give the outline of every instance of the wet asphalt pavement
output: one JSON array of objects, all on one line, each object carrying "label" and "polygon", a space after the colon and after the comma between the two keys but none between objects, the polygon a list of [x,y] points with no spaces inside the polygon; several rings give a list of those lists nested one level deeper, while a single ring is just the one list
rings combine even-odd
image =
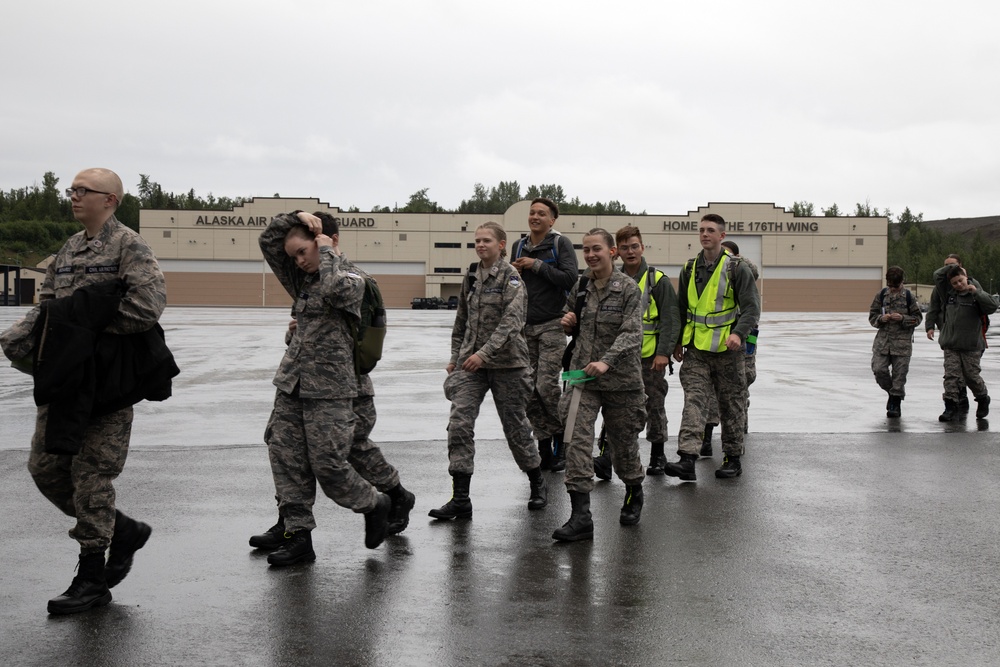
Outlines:
[{"label": "wet asphalt pavement", "polygon": [[[1000,529],[996,520],[1000,491],[1000,445],[987,422],[939,423],[942,355],[937,345],[917,335],[902,419],[888,421],[869,367],[873,331],[862,313],[764,314],[743,476],[731,481],[713,477],[722,456],[698,462],[699,482],[650,477],[641,524],[626,529],[617,523],[624,490],[622,482],[599,483],[591,499],[596,527],[593,543],[557,544],[549,537],[570,515],[561,475],[548,473],[550,504],[543,512],[527,511],[528,483],[512,462],[489,398],[479,420],[472,521],[437,523],[425,515],[450,497],[444,429],[449,409],[441,390],[453,311],[392,311],[386,356],[373,374],[380,418],[373,434],[418,500],[408,530],[373,551],[363,547],[363,519],[321,497],[316,507],[315,564],[273,570],[246,539],[274,524],[273,485],[261,436],[273,396],[270,380],[282,351],[287,312],[276,310],[168,308],[162,323],[181,370],[170,401],[137,405],[129,461],[116,484],[120,509],[153,525],[154,533],[109,606],[70,617],[48,617],[45,602],[69,587],[78,547],[66,534],[72,524],[38,494],[25,468],[34,412],[29,378],[0,364],[0,563],[0,663],[14,665],[772,665],[1000,665]],[[983,363],[984,377],[994,388],[1000,375],[995,325]],[[674,374],[666,403],[672,437],[676,433],[683,395]],[[0,308],[0,329],[24,311]]]},{"label": "wet asphalt pavement", "polygon": [[472,486],[474,519],[440,524],[425,515],[450,497],[442,442],[389,443],[384,448],[418,498],[409,528],[374,551],[363,547],[363,519],[323,498],[317,504],[316,563],[275,570],[246,538],[274,523],[271,482],[264,447],[135,448],[117,485],[120,508],[154,526],[154,533],[109,606],[65,618],[45,615],[45,601],[65,589],[73,574],[77,545],[64,534],[72,524],[39,496],[25,470],[26,451],[0,451],[0,502],[7,527],[0,551],[4,565],[0,647],[6,665],[178,665],[987,665],[1000,663],[997,499],[1000,495],[996,437],[987,432],[937,434],[749,434],[744,476],[724,482],[712,474],[721,457],[699,461],[697,483],[649,477],[642,522],[626,529],[617,523],[624,488],[621,482],[599,483],[592,497],[595,541],[558,545],[549,536],[570,514],[561,474],[549,473],[550,507],[537,513],[526,510],[527,485],[501,440],[481,441]]}]

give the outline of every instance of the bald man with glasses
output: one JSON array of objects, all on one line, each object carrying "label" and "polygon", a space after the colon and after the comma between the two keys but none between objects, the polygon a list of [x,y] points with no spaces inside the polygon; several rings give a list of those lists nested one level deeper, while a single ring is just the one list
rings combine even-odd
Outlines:
[{"label": "bald man with glasses", "polygon": [[[116,509],[114,481],[122,471],[127,454],[133,417],[131,405],[99,416],[85,415],[75,453],[45,436],[53,403],[39,406],[28,466],[37,488],[61,511],[76,520],[68,534],[81,545],[78,572],[66,592],[47,603],[50,614],[72,614],[110,603],[110,589],[123,580],[130,570],[135,552],[144,546],[152,531],[148,525],[130,518]],[[79,172],[66,192],[71,201],[73,216],[85,227],[64,244],[48,267],[40,293],[42,302],[69,297],[84,287],[89,292],[118,278],[124,284],[116,288],[121,295],[116,311],[108,309],[109,322],[99,334],[140,334],[154,328],[167,302],[164,278],[149,245],[135,232],[117,220],[114,214],[123,197],[122,179],[109,169],[93,168]],[[0,335],[0,345],[8,358],[15,361],[33,353],[36,347],[35,324],[44,311],[47,325],[52,303],[37,307]],[[54,413],[51,417],[63,420],[63,415]],[[60,425],[53,421],[52,431]]]}]

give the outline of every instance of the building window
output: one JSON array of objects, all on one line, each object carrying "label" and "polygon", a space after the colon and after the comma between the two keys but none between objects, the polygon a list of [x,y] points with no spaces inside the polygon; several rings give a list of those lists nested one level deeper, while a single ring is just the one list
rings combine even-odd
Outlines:
[{"label": "building window", "polygon": [[453,242],[436,242],[434,245],[435,248],[461,248],[461,243]]},{"label": "building window", "polygon": [[475,247],[475,243],[473,242],[469,243],[467,243],[466,246],[469,249],[474,249]]},{"label": "building window", "polygon": [[864,245],[864,238],[856,238],[855,242],[857,246],[858,245]]},{"label": "building window", "polygon": [[407,239],[407,234],[405,233],[400,233],[399,236],[399,241],[406,241]]},{"label": "building window", "polygon": [[437,267],[434,269],[434,273],[452,273],[457,274],[462,272],[462,268],[444,267]]},{"label": "building window", "polygon": [[172,232],[170,230],[166,230],[164,231],[163,232],[163,238],[171,238],[171,236]]},{"label": "building window", "polygon": [[573,244],[574,249],[580,250],[584,249],[583,248],[582,244]]}]

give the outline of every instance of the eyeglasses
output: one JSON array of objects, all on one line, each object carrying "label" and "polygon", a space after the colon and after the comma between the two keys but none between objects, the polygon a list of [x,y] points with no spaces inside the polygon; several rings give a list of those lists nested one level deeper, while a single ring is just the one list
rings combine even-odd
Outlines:
[{"label": "eyeglasses", "polygon": [[638,252],[643,246],[639,243],[635,243],[630,245],[625,245],[619,246],[620,251],[625,252],[625,251]]},{"label": "eyeglasses", "polygon": [[94,193],[106,195],[112,195],[113,193],[94,190],[86,187],[80,186],[81,187],[69,188],[65,190],[66,197],[71,197],[75,194],[78,198],[82,198],[89,193]]}]

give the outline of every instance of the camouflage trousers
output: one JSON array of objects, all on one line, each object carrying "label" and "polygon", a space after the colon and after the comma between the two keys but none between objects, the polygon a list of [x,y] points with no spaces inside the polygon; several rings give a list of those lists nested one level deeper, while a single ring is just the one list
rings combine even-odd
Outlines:
[{"label": "camouflage trousers", "polygon": [[[755,381],[757,376],[756,367],[756,354],[748,355],[744,354],[744,372],[746,383],[746,388],[744,391],[746,410],[748,414],[750,403],[750,393],[749,388]],[[716,398],[713,396],[709,410],[706,424],[718,425],[720,421],[718,402]]]},{"label": "camouflage trousers", "polygon": [[[386,492],[400,484],[398,472],[385,458],[378,446],[369,437],[376,423],[376,409],[373,395],[355,397],[352,402],[355,419],[353,442],[348,457],[348,462],[364,479],[381,492]],[[315,484],[311,488],[312,497],[308,499],[308,506],[313,507],[315,500]],[[275,498],[280,509],[282,505],[282,498],[276,494]]]},{"label": "camouflage trousers", "polygon": [[529,394],[526,410],[536,440],[562,434],[563,424],[559,412],[559,403],[562,392],[561,381],[562,359],[567,343],[566,335],[558,318],[547,322],[523,327],[528,347],[529,360],[531,364],[530,379],[532,389]]},{"label": "camouflage trousers", "polygon": [[446,378],[444,385],[445,397],[452,402],[448,426],[448,442],[449,474],[473,474],[475,449],[474,429],[486,392],[490,390],[510,450],[517,465],[523,472],[539,467],[541,460],[531,436],[531,428],[525,413],[525,405],[531,389],[528,368],[511,369],[482,369],[470,373],[460,369],[453,372]]},{"label": "camouflage trousers", "polygon": [[[646,476],[639,455],[638,435],[646,421],[644,390],[614,391],[593,391],[583,387],[571,441],[566,444],[566,463],[565,484],[568,491],[590,493],[594,487],[593,452],[596,420],[599,412],[603,413],[606,443],[609,448],[613,469],[623,482],[630,485],[640,485]],[[566,421],[573,394],[578,389],[570,386],[560,399],[560,413]]]},{"label": "camouflage trousers", "polygon": [[263,437],[267,446],[279,509],[288,531],[311,530],[316,526],[312,511],[318,483],[323,492],[337,504],[357,512],[365,512],[374,508],[377,500],[376,490],[348,461],[354,435],[355,417],[350,399],[312,399],[292,396],[277,390],[274,406]]},{"label": "camouflage trousers", "polygon": [[972,390],[974,397],[978,398],[988,394],[987,386],[981,376],[981,358],[984,351],[959,351],[944,349],[944,388],[943,399],[957,402],[966,397],[963,384]]},{"label": "camouflage trousers", "polygon": [[645,397],[646,424],[646,439],[650,442],[663,443],[667,438],[667,430],[668,420],[665,409],[665,401],[668,391],[668,384],[666,378],[666,369],[658,371],[653,370],[653,356],[642,359],[642,374]]},{"label": "camouflage trousers", "polygon": [[85,430],[80,451],[75,456],[47,454],[44,450],[45,430],[49,407],[43,406],[38,409],[35,433],[32,438],[28,469],[36,485],[43,495],[65,514],[76,519],[76,524],[69,532],[70,537],[78,541],[83,552],[103,551],[109,546],[114,530],[116,493],[112,483],[122,471],[127,456],[134,410],[130,407],[90,420]]},{"label": "camouflage trousers", "polygon": [[380,449],[369,437],[376,423],[377,415],[373,396],[358,396],[353,401],[353,411],[356,419],[354,428],[353,441],[348,460],[354,469],[379,491],[386,492],[399,484],[399,473],[385,458]]},{"label": "camouflage trousers", "polygon": [[878,386],[892,396],[905,397],[905,385],[911,359],[910,355],[896,355],[873,353],[871,367]]},{"label": "camouflage trousers", "polygon": [[742,455],[744,447],[744,434],[746,419],[746,403],[745,354],[740,350],[711,353],[688,347],[685,351],[679,375],[684,394],[684,405],[678,440],[678,452],[696,455],[700,452],[705,426],[709,418],[713,402],[717,399],[721,426],[723,451],[731,455]]}]

